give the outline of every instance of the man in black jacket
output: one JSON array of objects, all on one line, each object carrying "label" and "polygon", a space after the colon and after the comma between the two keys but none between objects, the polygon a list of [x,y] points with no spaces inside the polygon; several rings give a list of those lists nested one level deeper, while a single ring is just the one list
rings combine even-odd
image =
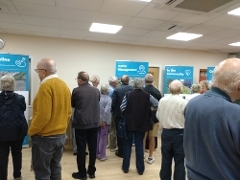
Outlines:
[{"label": "man in black jacket", "polygon": [[[159,127],[159,122],[157,118],[156,117],[156,110],[152,110],[151,113],[151,117],[153,124],[152,130],[149,131],[145,133],[144,142],[145,143],[148,136],[149,140],[149,157],[146,159],[147,163],[152,164],[155,160],[153,156],[153,152],[155,148],[155,139],[158,135]],[[162,97],[161,93],[158,89],[153,86],[154,78],[152,74],[147,74],[145,77],[145,85],[146,85],[144,89],[143,89],[144,91],[149,93],[150,94],[156,99],[159,101]],[[145,149],[145,146],[144,147]]]},{"label": "man in black jacket", "polygon": [[[78,153],[77,154],[77,158],[78,172],[74,172],[71,176],[76,179],[87,180],[87,173],[90,179],[95,178],[95,173],[96,169],[95,166],[97,146],[97,138],[98,128],[100,121],[100,109],[99,105],[100,95],[100,91],[96,87],[92,86],[88,83],[89,79],[88,73],[82,71],[78,73],[77,81],[79,86],[73,89],[72,96],[72,107],[75,108],[73,121],[72,124],[73,128],[75,128],[75,133]],[[85,165],[86,153],[85,155],[86,148],[86,144],[88,145],[89,153],[89,163],[87,171]]]},{"label": "man in black jacket", "polygon": [[[123,84],[119,87],[115,88],[112,97],[112,105],[111,110],[113,114],[115,120],[116,130],[118,133],[118,125],[119,121],[123,118],[122,110],[121,112],[120,106],[122,102],[123,98],[127,92],[132,91],[133,89],[133,87],[129,85],[129,78],[127,75],[123,75],[121,78],[121,83]],[[117,157],[118,156],[123,158],[124,151],[123,146],[123,140],[121,137],[117,136],[117,143],[118,149],[115,153]]]}]

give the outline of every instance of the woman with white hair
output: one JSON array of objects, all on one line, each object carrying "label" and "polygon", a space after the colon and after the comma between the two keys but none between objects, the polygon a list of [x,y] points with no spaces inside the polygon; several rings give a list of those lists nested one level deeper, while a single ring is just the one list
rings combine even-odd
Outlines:
[{"label": "woman with white hair", "polygon": [[11,75],[6,75],[0,78],[2,92],[0,94],[0,180],[7,180],[8,164],[9,151],[11,150],[12,157],[13,163],[13,174],[14,180],[22,180],[21,174],[22,162],[22,144],[27,133],[28,126],[24,114],[25,109],[26,111],[26,105],[24,96],[14,93],[15,79]]},{"label": "woman with white hair", "polygon": [[107,84],[102,84],[100,90],[101,94],[100,99],[100,123],[98,132],[97,149],[97,156],[100,161],[104,161],[108,159],[108,156],[107,158],[106,153],[107,141],[108,131],[111,121],[111,108],[112,100],[109,96],[109,85]]}]

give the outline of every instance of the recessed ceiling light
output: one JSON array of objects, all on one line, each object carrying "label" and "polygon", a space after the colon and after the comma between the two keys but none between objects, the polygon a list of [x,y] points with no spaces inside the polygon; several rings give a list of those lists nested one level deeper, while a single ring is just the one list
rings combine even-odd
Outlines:
[{"label": "recessed ceiling light", "polygon": [[232,46],[240,46],[240,42],[235,42],[237,43],[232,43],[228,45]]},{"label": "recessed ceiling light", "polygon": [[90,27],[89,31],[94,32],[104,33],[115,34],[122,28],[122,26],[116,25],[105,24],[97,23],[92,23],[91,27]]},{"label": "recessed ceiling light", "polygon": [[166,39],[177,40],[183,41],[187,41],[192,40],[198,38],[202,36],[202,34],[198,34],[188,33],[180,32],[178,33],[177,33],[167,37]]},{"label": "recessed ceiling light", "polygon": [[235,9],[231,11],[228,12],[228,14],[238,16],[240,16],[240,8],[236,8],[238,9]]}]

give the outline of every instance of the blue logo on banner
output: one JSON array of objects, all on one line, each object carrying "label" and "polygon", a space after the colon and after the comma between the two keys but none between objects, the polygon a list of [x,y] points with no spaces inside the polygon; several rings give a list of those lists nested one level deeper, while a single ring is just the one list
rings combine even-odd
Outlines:
[{"label": "blue logo on banner", "polygon": [[212,82],[212,74],[215,67],[207,67],[207,79],[211,84]]},{"label": "blue logo on banner", "polygon": [[178,79],[178,80],[182,81],[183,85],[184,85],[183,94],[191,94],[191,92],[190,88],[193,82],[193,67],[189,66],[165,66],[165,70],[164,85],[164,94],[169,94],[168,87],[170,83],[174,80]]},{"label": "blue logo on banner", "polygon": [[119,77],[123,76],[124,75],[128,75],[130,77],[138,77],[140,78],[145,77],[145,76],[148,72],[148,62],[141,62],[127,61],[123,61],[119,60],[117,61],[116,62],[116,76]]}]

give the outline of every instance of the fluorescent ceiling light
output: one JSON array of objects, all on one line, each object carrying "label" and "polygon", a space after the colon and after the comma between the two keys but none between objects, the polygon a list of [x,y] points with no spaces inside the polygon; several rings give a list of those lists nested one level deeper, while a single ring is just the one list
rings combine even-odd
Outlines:
[{"label": "fluorescent ceiling light", "polygon": [[237,43],[232,43],[228,45],[232,46],[240,46],[240,42],[235,42]]},{"label": "fluorescent ceiling light", "polygon": [[91,27],[90,27],[89,31],[94,32],[104,33],[115,34],[122,28],[122,26],[114,25],[104,24],[96,23],[92,23]]},{"label": "fluorescent ceiling light", "polygon": [[192,40],[198,38],[202,36],[202,34],[198,34],[188,33],[180,32],[178,33],[177,33],[167,37],[166,39],[177,40],[183,41],[187,41]]},{"label": "fluorescent ceiling light", "polygon": [[228,14],[238,16],[240,16],[240,8],[236,8],[238,9],[235,9],[231,11],[228,12]]}]

